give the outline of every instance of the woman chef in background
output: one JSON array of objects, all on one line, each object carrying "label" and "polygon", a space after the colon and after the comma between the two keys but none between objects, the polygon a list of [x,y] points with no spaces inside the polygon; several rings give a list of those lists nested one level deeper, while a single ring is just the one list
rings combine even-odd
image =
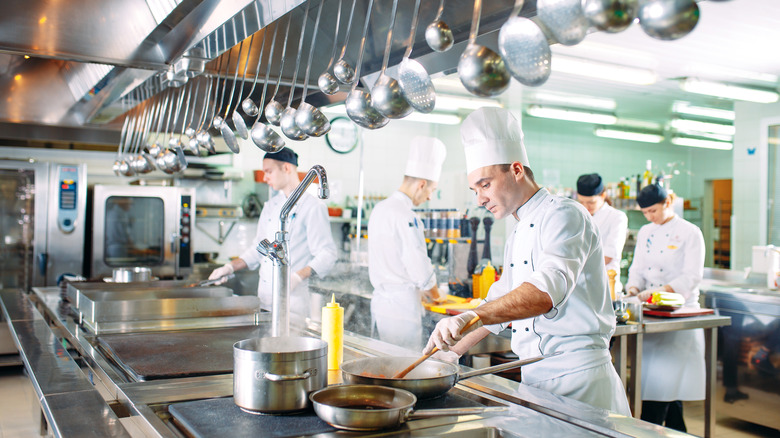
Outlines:
[{"label": "woman chef in background", "polygon": [[376,325],[380,340],[413,349],[420,349],[422,345],[422,296],[434,301],[440,299],[434,268],[428,256],[421,220],[412,209],[427,201],[437,186],[446,152],[445,146],[440,140],[430,137],[414,137],[411,142],[409,155],[403,180],[400,188],[373,208],[368,225],[368,236],[369,278],[374,289],[371,304],[372,319]]},{"label": "woman chef in background", "polygon": [[607,273],[610,269],[616,272],[615,294],[620,294],[622,287],[620,280],[620,264],[628,226],[627,214],[614,208],[606,202],[606,193],[602,178],[596,173],[580,175],[577,181],[577,199],[588,211],[592,215],[592,220],[598,229],[601,239]]},{"label": "woman chef in background", "polygon": [[[660,290],[679,293],[685,297],[685,306],[699,308],[699,285],[702,279],[705,254],[703,234],[699,228],[676,215],[671,207],[675,197],[658,184],[652,184],[642,189],[636,199],[644,215],[651,223],[644,225],[639,231],[632,264],[629,270],[627,289],[629,295],[636,296],[643,302],[650,298],[652,292]],[[641,397],[643,401],[641,419],[685,432],[686,428],[683,418],[682,400],[704,400],[705,392],[704,336],[701,329],[644,334],[642,358],[642,382]]]}]

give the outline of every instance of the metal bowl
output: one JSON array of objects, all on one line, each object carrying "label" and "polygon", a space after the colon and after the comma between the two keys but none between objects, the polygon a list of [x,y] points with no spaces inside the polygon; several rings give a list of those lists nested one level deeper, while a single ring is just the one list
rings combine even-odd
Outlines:
[{"label": "metal bowl", "polygon": [[151,269],[147,267],[131,267],[127,268],[115,268],[113,271],[112,281],[118,283],[141,282],[152,281],[152,276]]}]

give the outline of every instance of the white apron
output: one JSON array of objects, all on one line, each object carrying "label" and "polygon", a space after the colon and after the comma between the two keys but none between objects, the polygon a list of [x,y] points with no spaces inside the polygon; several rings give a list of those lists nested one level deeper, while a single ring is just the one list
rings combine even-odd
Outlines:
[{"label": "white apron", "polygon": [[421,292],[415,288],[394,287],[387,289],[375,289],[371,302],[371,308],[372,320],[376,326],[380,340],[418,351],[422,350],[422,315]]},{"label": "white apron", "polygon": [[[703,275],[704,245],[702,232],[694,225],[676,216],[664,225],[648,224],[642,227],[638,233],[634,259],[629,271],[628,287],[635,287],[640,290],[659,288],[667,284],[686,298],[685,307],[699,308],[699,284]],[[705,391],[704,336],[702,328],[664,333],[648,334],[644,336],[642,356],[642,401],[704,400]]]}]

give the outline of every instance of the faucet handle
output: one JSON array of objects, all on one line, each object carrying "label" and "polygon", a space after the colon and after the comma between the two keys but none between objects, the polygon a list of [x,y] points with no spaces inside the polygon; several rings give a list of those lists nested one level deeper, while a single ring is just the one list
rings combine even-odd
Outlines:
[{"label": "faucet handle", "polygon": [[270,257],[273,251],[273,249],[271,243],[266,239],[264,239],[257,245],[256,250],[262,255],[268,257]]}]

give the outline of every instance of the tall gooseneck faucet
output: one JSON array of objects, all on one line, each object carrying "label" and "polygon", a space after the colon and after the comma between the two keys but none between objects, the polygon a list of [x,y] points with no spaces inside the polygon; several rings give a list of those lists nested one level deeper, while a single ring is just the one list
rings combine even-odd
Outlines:
[{"label": "tall gooseneck faucet", "polygon": [[271,336],[289,336],[289,320],[290,310],[289,306],[290,286],[289,256],[288,245],[289,240],[287,231],[289,214],[300,198],[315,178],[319,178],[319,188],[318,195],[320,199],[327,199],[329,195],[329,189],[325,169],[319,165],[315,165],[307,173],[301,182],[293,191],[281,209],[280,218],[280,230],[276,232],[273,244],[266,239],[259,243],[256,249],[260,254],[271,259],[274,267],[272,279],[272,315]]}]

